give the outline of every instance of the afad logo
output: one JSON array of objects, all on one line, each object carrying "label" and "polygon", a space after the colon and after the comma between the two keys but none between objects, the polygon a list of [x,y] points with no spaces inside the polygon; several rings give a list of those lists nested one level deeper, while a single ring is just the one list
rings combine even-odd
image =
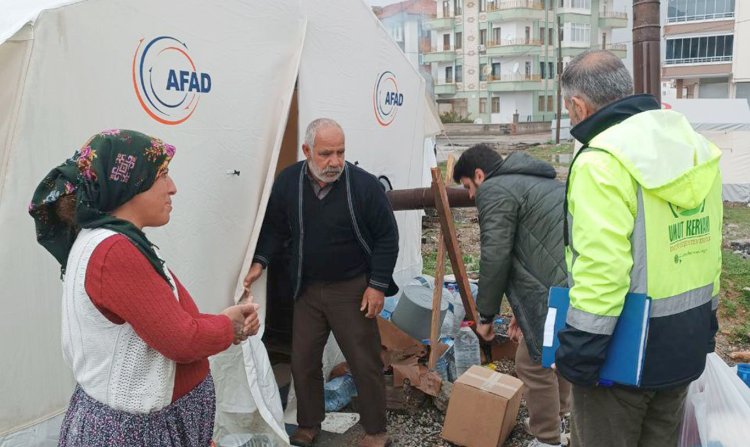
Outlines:
[{"label": "afad logo", "polygon": [[378,75],[373,92],[373,104],[375,116],[379,124],[384,127],[390,125],[395,119],[398,109],[403,105],[404,99],[403,94],[399,93],[398,87],[395,75],[391,71],[386,71]]},{"label": "afad logo", "polygon": [[199,71],[189,53],[187,44],[173,37],[160,35],[144,45],[144,39],[141,39],[133,57],[132,70],[132,82],[138,101],[147,114],[160,123],[168,125],[175,125],[183,123],[193,115],[203,94],[210,93],[212,85],[211,75]]}]

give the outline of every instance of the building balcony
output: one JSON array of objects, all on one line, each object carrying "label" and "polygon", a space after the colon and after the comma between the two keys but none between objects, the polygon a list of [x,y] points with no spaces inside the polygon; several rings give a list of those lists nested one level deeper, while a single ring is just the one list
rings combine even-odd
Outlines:
[{"label": "building balcony", "polygon": [[701,64],[724,63],[731,63],[733,58],[730,54],[727,56],[699,57],[678,59],[668,59],[665,61],[665,65],[670,65]]},{"label": "building balcony", "polygon": [[574,46],[570,44],[563,43],[563,47],[561,51],[563,57],[574,57],[582,53],[591,49],[590,44],[586,45]]},{"label": "building balcony", "polygon": [[434,84],[434,93],[437,95],[454,95],[456,92],[456,83],[451,83],[449,84]]},{"label": "building balcony", "polygon": [[491,92],[511,92],[532,91],[541,90],[543,87],[541,77],[539,74],[505,74],[498,76],[487,76],[487,90]]},{"label": "building balcony", "polygon": [[726,12],[706,13],[694,15],[685,15],[677,17],[667,17],[667,24],[674,24],[681,23],[702,21],[713,20],[733,20],[735,16],[734,11],[724,11]]},{"label": "building balcony", "polygon": [[628,17],[626,12],[608,11],[600,11],[599,16],[599,28],[626,28],[628,24]]},{"label": "building balcony", "polygon": [[450,29],[454,27],[456,21],[454,17],[445,17],[441,18],[436,18],[425,21],[424,25],[427,30],[437,30]]},{"label": "building balcony", "polygon": [[732,65],[729,61],[724,63],[697,64],[693,65],[666,65],[662,66],[662,79],[687,79],[711,77],[727,77],[732,75]]},{"label": "building balcony", "polygon": [[619,58],[624,59],[627,55],[627,45],[623,43],[612,43],[606,45],[606,49],[614,54]]},{"label": "building balcony", "polygon": [[667,59],[662,66],[662,79],[683,79],[707,77],[720,77],[731,76],[732,72],[732,55],[727,56],[701,57],[678,59]]},{"label": "building balcony", "polygon": [[487,15],[487,20],[493,22],[504,22],[521,20],[525,19],[536,20],[544,20],[544,5],[542,1],[534,0],[502,0],[492,3],[488,2],[486,11]]},{"label": "building balcony", "polygon": [[456,54],[455,50],[448,50],[432,49],[432,51],[424,54],[422,59],[424,64],[427,64],[435,62],[453,62],[456,58]]},{"label": "building balcony", "polygon": [[485,46],[487,56],[511,56],[523,54],[532,56],[541,54],[541,50],[543,43],[542,41],[534,39],[515,39],[511,40],[489,41],[488,40]]}]

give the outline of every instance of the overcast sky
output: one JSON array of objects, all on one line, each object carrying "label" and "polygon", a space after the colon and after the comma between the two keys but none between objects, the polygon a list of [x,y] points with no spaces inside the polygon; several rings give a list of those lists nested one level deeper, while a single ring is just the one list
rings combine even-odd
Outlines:
[{"label": "overcast sky", "polygon": [[367,0],[370,5],[377,6],[382,6],[399,2],[396,0]]}]

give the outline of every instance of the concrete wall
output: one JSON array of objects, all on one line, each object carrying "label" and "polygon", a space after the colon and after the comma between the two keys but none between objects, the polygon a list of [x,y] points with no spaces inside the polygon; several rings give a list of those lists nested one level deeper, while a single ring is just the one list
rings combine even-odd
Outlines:
[{"label": "concrete wall", "polygon": [[[513,114],[517,112],[522,119],[529,115],[533,114],[533,105],[532,101],[537,97],[531,92],[515,92],[511,93],[500,93],[500,113],[498,115],[501,123],[509,123],[513,121]],[[520,65],[519,72],[523,73],[523,65]],[[488,103],[488,107],[491,107],[491,103]]]},{"label": "concrete wall", "polygon": [[460,123],[444,123],[445,132],[449,136],[470,136],[493,135],[527,134],[546,133],[551,131],[551,122],[529,122],[527,123],[520,123],[514,124],[510,123],[498,124],[482,124]]}]

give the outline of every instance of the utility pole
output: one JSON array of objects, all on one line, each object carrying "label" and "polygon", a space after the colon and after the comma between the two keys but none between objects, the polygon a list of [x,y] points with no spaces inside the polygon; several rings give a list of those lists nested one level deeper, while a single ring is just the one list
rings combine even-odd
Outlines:
[{"label": "utility pole", "polygon": [[647,93],[655,96],[661,102],[660,73],[660,43],[661,39],[660,10],[660,0],[633,0],[633,41],[634,85],[635,93]]},{"label": "utility pole", "polygon": [[558,145],[560,142],[560,133],[561,119],[562,105],[561,82],[561,78],[563,70],[562,49],[562,41],[563,33],[561,17],[559,14],[557,17],[557,50],[558,54],[557,63],[557,109],[556,136],[555,140]]},{"label": "utility pole", "polygon": [[550,28],[549,16],[550,6],[549,2],[545,0],[544,3],[545,24],[543,40],[544,48],[544,69],[542,70],[545,74],[543,81],[544,89],[544,112],[542,115],[543,122],[546,118],[546,113],[549,112],[548,108],[549,88],[550,86],[549,79],[552,79],[552,74],[550,69],[549,71],[549,48],[552,43],[550,40],[549,26]]}]

